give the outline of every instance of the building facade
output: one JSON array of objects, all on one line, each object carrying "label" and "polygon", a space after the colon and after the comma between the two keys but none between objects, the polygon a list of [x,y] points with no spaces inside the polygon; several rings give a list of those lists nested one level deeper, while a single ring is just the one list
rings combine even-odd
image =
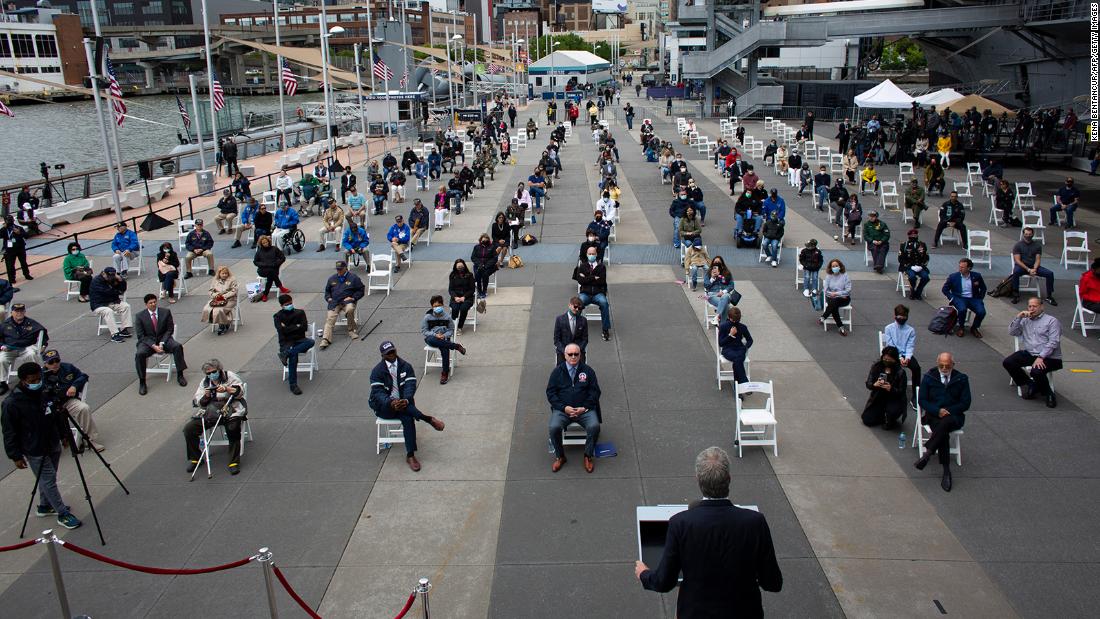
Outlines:
[{"label": "building facade", "polygon": [[0,69],[34,78],[35,82],[0,75],[0,93],[47,94],[55,90],[40,81],[64,85],[80,86],[88,71],[79,18],[75,15],[47,9],[27,9],[4,14],[0,23]]}]

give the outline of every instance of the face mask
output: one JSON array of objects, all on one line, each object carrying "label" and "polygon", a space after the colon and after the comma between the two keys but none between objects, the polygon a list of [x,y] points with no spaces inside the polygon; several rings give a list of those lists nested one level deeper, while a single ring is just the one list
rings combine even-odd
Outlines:
[{"label": "face mask", "polygon": [[896,361],[892,359],[883,359],[883,365],[887,367],[891,367],[895,365]]},{"label": "face mask", "polygon": [[490,244],[490,241],[488,240],[482,240],[481,243],[481,245],[486,246]]},{"label": "face mask", "polygon": [[165,248],[161,250],[163,254],[167,254],[170,252],[170,248]]},{"label": "face mask", "polygon": [[898,325],[905,325],[907,321],[907,317],[896,317],[895,320]]},{"label": "face mask", "polygon": [[293,304],[289,304],[285,306],[282,308],[286,311],[292,311],[294,308]]},{"label": "face mask", "polygon": [[684,200],[687,198],[686,194],[681,194],[679,197],[679,199]]},{"label": "face mask", "polygon": [[28,383],[27,386],[30,389],[36,391],[41,389],[43,385],[42,381],[35,383]]},{"label": "face mask", "polygon": [[597,260],[597,256],[593,255],[589,255],[588,254],[587,259],[589,263],[595,263]]},{"label": "face mask", "polygon": [[80,253],[81,252],[77,249],[74,249],[69,251],[71,255],[76,255]]},{"label": "face mask", "polygon": [[596,236],[588,236],[588,241],[591,242],[595,242],[597,238]]},{"label": "face mask", "polygon": [[217,380],[220,376],[220,372],[216,371],[215,372],[211,372],[207,374],[207,377],[212,381]]},{"label": "face mask", "polygon": [[831,268],[831,272],[835,274],[839,274],[841,270],[839,266],[835,266]]},{"label": "face mask", "polygon": [[444,311],[444,310],[443,306],[437,306],[432,308],[433,313],[437,315],[442,315]]}]

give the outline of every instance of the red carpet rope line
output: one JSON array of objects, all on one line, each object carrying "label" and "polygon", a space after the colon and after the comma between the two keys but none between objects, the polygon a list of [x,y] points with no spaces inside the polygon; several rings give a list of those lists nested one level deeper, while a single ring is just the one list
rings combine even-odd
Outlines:
[{"label": "red carpet rope line", "polygon": [[303,600],[291,586],[278,566],[272,565],[272,569],[275,575],[284,588],[294,601],[313,619],[321,619],[321,617]]},{"label": "red carpet rope line", "polygon": [[30,540],[26,541],[16,544],[8,546],[0,546],[0,553],[5,552],[17,550],[29,547],[39,543],[40,540]]},{"label": "red carpet rope line", "polygon": [[126,569],[145,573],[163,575],[195,575],[216,572],[236,568],[248,564],[256,557],[250,557],[222,565],[210,567],[193,569],[172,569],[143,566],[113,559],[76,545],[70,542],[58,540],[57,543],[62,547],[92,559]]},{"label": "red carpet rope line", "polygon": [[409,596],[404,606],[400,612],[396,615],[395,619],[401,619],[406,616],[406,615],[411,608],[415,600],[416,595],[417,591],[414,590]]}]

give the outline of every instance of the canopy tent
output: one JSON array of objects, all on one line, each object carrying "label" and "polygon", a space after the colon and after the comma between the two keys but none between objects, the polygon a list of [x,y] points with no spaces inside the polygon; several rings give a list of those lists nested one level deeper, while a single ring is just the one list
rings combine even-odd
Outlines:
[{"label": "canopy tent", "polygon": [[866,91],[855,96],[854,101],[857,106],[863,108],[910,108],[914,99],[899,88],[889,78],[878,85]]},{"label": "canopy tent", "polygon": [[971,108],[975,108],[981,113],[988,109],[992,112],[993,116],[1000,117],[1004,112],[1009,116],[1015,117],[1015,112],[991,100],[979,95],[972,94],[960,98],[945,105],[939,108],[940,111],[949,111],[961,114]]},{"label": "canopy tent", "polygon": [[595,71],[609,69],[611,64],[601,57],[586,51],[578,50],[569,50],[565,51],[555,51],[530,64],[529,68],[531,73],[548,73],[552,68],[557,72]]},{"label": "canopy tent", "polygon": [[965,96],[951,88],[945,88],[916,97],[916,102],[922,105],[938,106],[955,101]]}]

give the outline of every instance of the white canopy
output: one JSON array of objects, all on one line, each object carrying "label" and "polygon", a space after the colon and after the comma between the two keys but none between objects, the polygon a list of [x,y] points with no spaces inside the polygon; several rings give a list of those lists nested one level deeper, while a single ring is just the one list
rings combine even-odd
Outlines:
[{"label": "white canopy", "polygon": [[916,101],[922,105],[938,105],[947,104],[962,98],[963,95],[951,88],[945,88],[916,97]]},{"label": "white canopy", "polygon": [[869,90],[855,96],[854,101],[858,107],[873,108],[909,108],[915,100],[888,79]]}]

